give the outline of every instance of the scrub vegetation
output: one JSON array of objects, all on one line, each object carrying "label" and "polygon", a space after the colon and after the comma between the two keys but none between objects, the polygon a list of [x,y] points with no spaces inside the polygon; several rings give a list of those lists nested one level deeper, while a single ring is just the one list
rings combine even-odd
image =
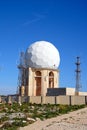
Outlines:
[{"label": "scrub vegetation", "polygon": [[15,103],[11,104],[0,104],[0,130],[17,130],[18,127],[23,127],[32,123],[33,123],[38,120],[44,120],[50,118],[55,117],[62,114],[68,113],[68,112],[77,110],[85,107],[85,105],[72,105],[74,106],[66,105],[60,105],[44,104],[38,104],[26,103],[20,104]]}]

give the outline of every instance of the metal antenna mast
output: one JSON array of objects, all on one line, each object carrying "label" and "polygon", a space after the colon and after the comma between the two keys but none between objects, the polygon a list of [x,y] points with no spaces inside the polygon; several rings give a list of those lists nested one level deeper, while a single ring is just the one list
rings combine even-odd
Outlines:
[{"label": "metal antenna mast", "polygon": [[80,57],[77,57],[77,60],[75,64],[76,64],[76,71],[75,69],[76,75],[76,85],[75,94],[78,95],[79,95],[79,91],[81,87],[80,80],[80,72],[81,74],[80,66],[81,62],[80,64]]}]

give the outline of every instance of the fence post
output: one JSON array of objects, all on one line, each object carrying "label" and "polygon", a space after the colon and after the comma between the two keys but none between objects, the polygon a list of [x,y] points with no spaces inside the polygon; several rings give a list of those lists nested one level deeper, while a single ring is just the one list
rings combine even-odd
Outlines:
[{"label": "fence post", "polygon": [[18,96],[17,99],[17,101],[20,105],[21,103],[21,96]]},{"label": "fence post", "polygon": [[87,96],[85,96],[85,105],[87,105]]},{"label": "fence post", "polygon": [[41,96],[41,104],[45,104],[45,96]]},{"label": "fence post", "polygon": [[11,96],[8,96],[7,102],[10,104],[12,103],[12,99]]},{"label": "fence post", "polygon": [[0,95],[0,104],[2,101],[2,99]]},{"label": "fence post", "polygon": [[70,107],[72,104],[71,100],[71,96],[69,96],[69,103]]},{"label": "fence post", "polygon": [[57,97],[55,95],[55,104],[57,104]]}]

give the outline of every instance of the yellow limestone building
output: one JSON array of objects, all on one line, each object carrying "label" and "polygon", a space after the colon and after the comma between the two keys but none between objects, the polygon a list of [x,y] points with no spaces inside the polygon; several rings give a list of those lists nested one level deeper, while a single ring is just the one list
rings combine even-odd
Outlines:
[{"label": "yellow limestone building", "polygon": [[21,71],[21,83],[19,87],[19,95],[24,96],[46,96],[47,94],[47,89],[50,88],[58,88],[59,86],[59,72],[58,68],[60,63],[60,58],[58,49],[51,43],[46,41],[37,41],[29,46],[26,51],[24,57],[24,63],[21,63],[20,67],[19,67]]}]

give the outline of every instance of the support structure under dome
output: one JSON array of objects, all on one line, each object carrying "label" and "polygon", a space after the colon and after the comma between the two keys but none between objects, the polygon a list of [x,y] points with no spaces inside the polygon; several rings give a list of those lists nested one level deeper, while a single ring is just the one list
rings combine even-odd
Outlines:
[{"label": "support structure under dome", "polygon": [[23,95],[30,96],[46,96],[47,94],[47,89],[50,88],[58,88],[59,86],[59,71],[54,69],[49,69],[43,68],[45,69],[40,68],[36,69],[38,68],[32,68],[28,67],[30,68],[25,69],[27,76],[26,75],[25,80],[26,82],[24,87],[24,84],[20,87],[21,91],[20,90],[20,95],[25,96]]}]

